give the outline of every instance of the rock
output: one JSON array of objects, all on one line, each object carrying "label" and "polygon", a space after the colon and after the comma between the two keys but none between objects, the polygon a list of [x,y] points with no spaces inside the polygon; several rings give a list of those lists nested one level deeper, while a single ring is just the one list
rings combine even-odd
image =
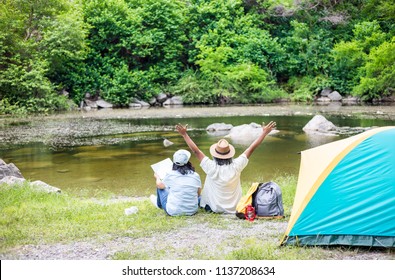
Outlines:
[{"label": "rock", "polygon": [[207,133],[212,136],[223,136],[228,135],[230,131],[233,127],[234,126],[230,124],[220,123],[213,123],[206,128]]},{"label": "rock", "polygon": [[168,96],[164,93],[160,93],[160,94],[156,96],[156,98],[157,102],[161,104],[165,102],[168,98]]},{"label": "rock", "polygon": [[162,104],[164,106],[168,106],[172,105],[171,99],[169,99],[165,100]]},{"label": "rock", "polygon": [[333,91],[331,89],[327,88],[326,88],[322,90],[320,94],[322,97],[328,97],[328,95]]},{"label": "rock", "polygon": [[316,102],[321,103],[327,103],[331,102],[331,99],[327,97],[321,97],[317,98]]},{"label": "rock", "polygon": [[234,126],[230,124],[220,123],[214,123],[210,125],[206,128],[206,131],[230,131],[233,127]]},{"label": "rock", "polygon": [[336,132],[337,128],[334,124],[321,115],[316,115],[303,127],[303,131],[307,133],[329,134],[333,135],[333,132]]},{"label": "rock", "polygon": [[150,107],[150,104],[144,101],[134,98],[131,100],[131,104],[130,102],[129,107],[134,107],[133,105],[139,104],[141,106],[136,106],[139,107]]},{"label": "rock", "polygon": [[322,115],[317,115],[304,126],[302,131],[305,131],[309,137],[315,137],[313,141],[317,143],[322,140],[316,137],[319,136],[332,136],[347,135],[351,135],[363,132],[368,130],[373,127],[337,127],[331,122],[327,120]]},{"label": "rock", "polygon": [[341,102],[337,101],[334,101],[330,102],[327,106],[327,108],[333,111],[337,110],[341,110],[342,104]]},{"label": "rock", "polygon": [[395,102],[395,95],[391,95],[393,96],[383,96],[381,99],[382,102],[391,102],[389,103]]},{"label": "rock", "polygon": [[168,147],[174,144],[174,143],[167,139],[164,139],[163,142],[164,147]]},{"label": "rock", "polygon": [[[31,182],[30,185],[34,188],[40,191],[43,191],[49,193],[61,193],[61,189],[51,186],[44,182],[37,180],[38,181]],[[10,185],[10,186],[15,185],[19,185],[23,184],[26,180],[26,179],[18,177],[12,176],[6,176],[0,180],[0,184],[4,183]]]},{"label": "rock", "polygon": [[140,103],[129,103],[129,108],[138,109],[139,109],[143,107]]},{"label": "rock", "polygon": [[154,97],[152,97],[149,101],[148,103],[152,106],[154,106],[157,102],[156,98]]},{"label": "rock", "polygon": [[29,184],[36,189],[42,191],[49,193],[61,193],[61,190],[58,188],[51,186],[48,184],[39,180],[32,182]]},{"label": "rock", "polygon": [[19,184],[21,184],[26,181],[24,178],[17,177],[13,176],[7,176],[3,177],[0,181],[0,184],[4,184],[3,183],[10,185]]},{"label": "rock", "polygon": [[344,104],[347,105],[355,105],[359,103],[360,102],[360,98],[351,96],[348,96],[344,98],[340,101]]},{"label": "rock", "polygon": [[339,92],[335,91],[331,92],[328,96],[328,99],[329,97],[331,101],[341,101],[342,99],[342,97]]},{"label": "rock", "polygon": [[127,215],[136,214],[138,212],[138,208],[135,206],[133,206],[124,210],[126,216]]},{"label": "rock", "polygon": [[90,99],[85,99],[84,101],[86,105],[87,106],[91,108],[95,108],[94,109],[98,108],[98,106],[96,102],[97,101],[88,100]]},{"label": "rock", "polygon": [[114,106],[110,103],[105,101],[105,100],[100,99],[96,101],[97,106],[100,108],[111,108]]},{"label": "rock", "polygon": [[7,164],[2,160],[0,158],[0,179],[1,179],[7,176],[11,176],[19,178],[24,178],[21,173],[19,169],[12,163]]},{"label": "rock", "polygon": [[[224,136],[230,138],[233,143],[236,144],[245,145],[249,145],[257,138],[261,135],[262,131],[262,126],[258,124],[254,123],[249,123],[251,124],[245,124],[233,127],[228,135]],[[273,130],[268,134],[271,135],[280,132],[277,130]]]},{"label": "rock", "polygon": [[171,104],[174,105],[183,105],[183,100],[181,96],[174,96],[169,100],[171,100]]}]

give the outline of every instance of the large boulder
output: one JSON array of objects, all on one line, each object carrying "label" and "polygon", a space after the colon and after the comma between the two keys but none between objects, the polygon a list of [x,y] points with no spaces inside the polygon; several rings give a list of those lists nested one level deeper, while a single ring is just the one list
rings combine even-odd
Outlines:
[{"label": "large boulder", "polygon": [[303,131],[307,134],[308,137],[313,137],[330,136],[328,137],[343,135],[354,135],[371,129],[374,127],[340,127],[336,126],[331,122],[324,117],[320,115],[316,115],[303,127]]},{"label": "large boulder", "polygon": [[90,107],[92,109],[97,109],[98,107],[97,103],[95,102],[97,101],[93,101],[89,99],[85,99],[84,101],[86,105],[86,107]]},{"label": "large boulder", "polygon": [[0,158],[0,179],[5,178],[3,177],[11,176],[19,178],[24,178],[21,173],[19,169],[12,163],[7,164],[2,160]]},{"label": "large boulder", "polygon": [[58,188],[52,186],[42,181],[38,180],[37,181],[31,182],[31,184],[30,185],[34,187],[36,189],[40,191],[46,192],[49,193],[61,193],[61,190]]},{"label": "large boulder", "polygon": [[7,185],[21,184],[26,181],[26,179],[18,177],[12,176],[7,176],[3,177],[0,181],[0,184],[9,184]]},{"label": "large boulder", "polygon": [[331,100],[332,101],[341,101],[342,99],[342,97],[339,92],[335,91],[331,92],[328,96]]},{"label": "large boulder", "polygon": [[307,133],[313,134],[328,135],[332,135],[330,136],[336,135],[337,127],[331,122],[327,120],[324,116],[320,115],[316,115],[303,127],[303,131]]},{"label": "large boulder", "polygon": [[150,104],[142,100],[136,99],[138,98],[133,98],[129,104],[129,107],[132,108],[151,107],[150,106]]},{"label": "large boulder", "polygon": [[230,131],[233,127],[234,126],[230,124],[220,123],[214,123],[210,125],[206,128],[206,131],[212,132],[215,131]]},{"label": "large boulder", "polygon": [[100,108],[112,108],[113,106],[112,104],[104,100],[100,99],[96,101],[97,107]]},{"label": "large boulder", "polygon": [[183,100],[181,96],[172,96],[174,97],[169,98],[165,101],[163,103],[164,106],[175,105],[183,105]]},{"label": "large boulder", "polygon": [[[233,127],[230,132],[226,137],[231,139],[232,143],[242,145],[249,145],[257,138],[261,135],[262,131],[262,126],[253,122],[249,124],[245,124]],[[278,130],[273,130],[268,134],[270,135],[275,134],[279,132]]]},{"label": "large boulder", "polygon": [[234,126],[230,124],[220,123],[213,123],[206,128],[207,133],[212,136],[223,136],[228,135],[231,130],[233,127]]},{"label": "large boulder", "polygon": [[167,94],[163,93],[161,93],[156,96],[156,101],[161,104],[165,102],[168,98]]},{"label": "large boulder", "polygon": [[[0,158],[0,184],[6,184],[11,186],[15,185],[19,185],[23,184],[26,180],[22,175],[20,171],[13,163],[7,164],[2,160]],[[49,193],[60,193],[61,191],[60,189],[49,185],[47,183],[37,180],[38,181],[31,182],[30,185],[36,189],[40,191],[43,191]]]}]

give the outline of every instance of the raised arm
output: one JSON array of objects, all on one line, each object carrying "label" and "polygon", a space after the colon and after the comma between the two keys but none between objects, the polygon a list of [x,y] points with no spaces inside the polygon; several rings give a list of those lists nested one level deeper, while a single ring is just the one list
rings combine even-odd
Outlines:
[{"label": "raised arm", "polygon": [[187,125],[184,126],[180,124],[176,124],[176,129],[178,132],[184,139],[186,143],[190,149],[196,156],[200,163],[202,161],[205,156],[205,155],[198,147],[190,137],[187,132]]},{"label": "raised arm", "polygon": [[254,141],[244,152],[244,154],[248,157],[246,158],[250,158],[251,155],[257,147],[261,144],[264,139],[272,130],[272,129],[276,127],[276,123],[272,121],[269,124],[264,127],[263,127],[261,135],[256,139]]}]

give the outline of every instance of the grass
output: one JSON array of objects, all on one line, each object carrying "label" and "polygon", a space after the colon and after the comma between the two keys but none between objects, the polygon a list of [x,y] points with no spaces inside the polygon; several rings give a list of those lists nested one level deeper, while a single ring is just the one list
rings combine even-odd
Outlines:
[{"label": "grass", "polygon": [[[105,234],[110,234],[135,237],[145,236],[153,232],[162,232],[185,225],[183,217],[172,219],[156,209],[145,201],[123,202],[104,205],[86,199],[82,200],[65,194],[50,194],[32,189],[26,182],[24,185],[10,187],[4,184],[0,186],[0,238],[1,242],[0,251],[19,245],[44,243],[66,242],[101,236]],[[125,216],[124,210],[133,205],[139,208],[139,215]]]},{"label": "grass", "polygon": [[[58,194],[41,192],[34,189],[27,183],[20,185],[9,186],[5,184],[0,185],[0,253],[17,246],[31,244],[43,244],[64,243],[100,237],[106,235],[137,238],[149,236],[187,226],[192,218],[194,223],[203,224],[209,224],[211,228],[224,229],[231,227],[232,220],[223,219],[221,215],[208,214],[201,210],[198,215],[191,217],[170,217],[152,206],[147,200],[137,200],[133,202],[121,202],[108,204],[100,203],[96,201],[105,201],[112,196],[107,193],[96,193],[100,197],[94,200],[88,198],[84,196],[77,196],[64,193]],[[293,195],[294,190],[293,181],[286,176],[281,176],[275,181],[281,184],[284,190],[284,202],[290,205],[294,202],[290,199]],[[151,257],[140,253],[133,254],[129,252],[119,252],[112,257],[116,259],[133,258],[145,259]],[[125,215],[124,210],[132,206],[137,206],[139,210],[138,215]],[[243,192],[247,191],[251,183],[243,183]],[[197,247],[198,252],[204,250]],[[161,252],[157,252],[159,257]]]},{"label": "grass", "polygon": [[[198,214],[191,217],[169,217],[164,212],[157,209],[147,200],[140,200],[126,202],[108,203],[109,194],[102,197],[97,197],[93,200],[63,193],[59,194],[50,194],[33,189],[27,182],[21,185],[9,186],[5,184],[0,185],[0,254],[23,245],[50,244],[89,240],[108,240],[120,238],[139,238],[165,236],[167,232],[195,225],[221,230],[250,229],[253,225],[242,220],[234,219],[226,219],[223,215],[208,213],[200,209]],[[226,239],[216,247],[210,248],[210,244],[203,244],[199,242],[189,248],[180,249],[174,248],[156,248],[152,251],[148,250],[121,249],[109,257],[116,260],[131,259],[166,259],[169,252],[186,259],[200,259],[273,260],[318,259],[339,258],[339,256],[352,256],[360,253],[360,249],[350,248],[297,247],[289,246],[279,246],[278,242],[262,240],[255,236],[241,239],[236,237]],[[273,180],[281,186],[286,217],[289,218],[296,187],[296,176],[280,175],[275,176]],[[137,215],[125,215],[124,210],[132,206],[137,206],[139,210]],[[244,194],[248,190],[252,182],[245,182],[242,186]],[[280,236],[272,236],[271,240],[280,240],[282,233],[274,233]],[[221,253],[221,247],[234,249]],[[388,254],[393,257],[393,250],[387,250]],[[281,221],[272,221],[272,223],[285,223]]]}]

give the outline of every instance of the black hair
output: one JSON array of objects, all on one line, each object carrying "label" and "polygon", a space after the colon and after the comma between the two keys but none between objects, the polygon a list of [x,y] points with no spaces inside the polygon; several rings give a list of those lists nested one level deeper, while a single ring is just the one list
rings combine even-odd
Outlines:
[{"label": "black hair", "polygon": [[218,158],[214,157],[213,158],[219,166],[225,165],[229,165],[232,164],[233,160],[233,158],[223,159]]},{"label": "black hair", "polygon": [[191,162],[188,161],[188,163],[182,166],[176,165],[174,162],[173,165],[172,171],[173,170],[180,172],[183,175],[190,174],[194,172],[195,172],[195,168],[192,166]]}]

